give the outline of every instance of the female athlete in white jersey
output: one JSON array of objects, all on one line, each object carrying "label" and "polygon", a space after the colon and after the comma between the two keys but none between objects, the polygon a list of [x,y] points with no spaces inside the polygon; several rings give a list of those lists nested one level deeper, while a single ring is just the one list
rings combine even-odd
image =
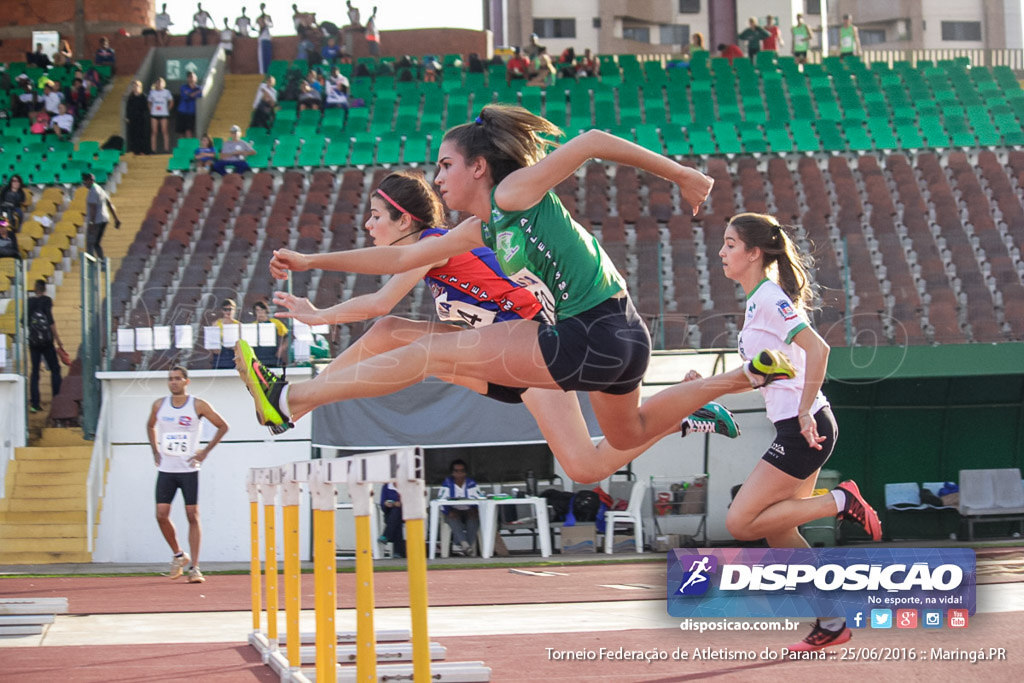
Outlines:
[{"label": "female athlete in white jersey", "polygon": [[[720,255],[725,275],[742,286],[747,295],[744,324],[739,337],[739,353],[747,359],[753,350],[771,349],[783,352],[790,358],[799,378],[777,381],[761,389],[768,417],[776,427],[777,435],[739,491],[729,509],[726,520],[727,529],[738,540],[766,539],[771,547],[790,548],[809,547],[797,528],[802,523],[832,515],[860,523],[874,540],[881,540],[881,527],[877,514],[861,495],[855,482],[845,481],[827,495],[812,496],[818,473],[833,451],[838,432],[836,421],[821,388],[826,372],[829,346],[811,326],[805,311],[813,304],[814,287],[808,272],[810,256],[801,255],[785,229],[771,216],[746,212],[734,217],[726,229]],[[814,650],[848,641],[851,635],[842,618],[817,621],[811,634],[789,650]]]}]

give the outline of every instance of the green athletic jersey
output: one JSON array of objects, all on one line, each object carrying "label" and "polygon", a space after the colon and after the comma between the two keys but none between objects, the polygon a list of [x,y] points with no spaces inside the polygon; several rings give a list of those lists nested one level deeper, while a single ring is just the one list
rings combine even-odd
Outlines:
[{"label": "green athletic jersey", "polygon": [[485,245],[495,252],[500,266],[509,278],[532,291],[542,304],[547,315],[554,321],[572,317],[597,305],[626,288],[626,284],[609,257],[592,234],[575,222],[556,195],[550,190],[537,205],[520,212],[505,212],[496,205],[492,189],[491,200],[491,221],[482,223],[481,230]]},{"label": "green athletic jersey", "polygon": [[839,27],[839,49],[841,54],[854,54],[856,47],[855,29],[852,27]]},{"label": "green athletic jersey", "polygon": [[805,25],[795,25],[792,30],[794,43],[793,44],[793,52],[804,52],[808,51],[811,37],[809,27]]}]

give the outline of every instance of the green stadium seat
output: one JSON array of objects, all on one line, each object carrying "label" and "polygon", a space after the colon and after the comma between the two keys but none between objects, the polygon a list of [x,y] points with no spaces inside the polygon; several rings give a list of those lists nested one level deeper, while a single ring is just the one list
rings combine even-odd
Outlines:
[{"label": "green stadium seat", "polygon": [[811,121],[806,119],[795,119],[790,122],[790,128],[793,138],[796,151],[801,152],[816,152],[822,149]]},{"label": "green stadium seat", "polygon": [[881,150],[892,150],[897,148],[897,140],[892,128],[887,117],[870,117],[867,121],[867,127],[875,148]]},{"label": "green stadium seat", "polygon": [[401,151],[402,139],[400,135],[392,133],[388,133],[381,137],[377,147],[377,155],[376,164],[391,165],[398,164],[401,159]]},{"label": "green stadium seat", "polygon": [[318,135],[304,139],[301,149],[300,149],[296,165],[302,167],[318,167],[322,165],[325,140],[324,136]]},{"label": "green stadium seat", "polygon": [[925,145],[917,126],[913,124],[903,124],[896,127],[896,134],[901,148],[906,149],[916,149],[923,148]]},{"label": "green stadium seat", "polygon": [[350,139],[346,136],[344,137],[332,139],[328,145],[323,160],[324,166],[337,167],[347,165],[350,149]]},{"label": "green stadium seat", "polygon": [[768,151],[768,144],[762,132],[758,123],[750,121],[744,121],[737,124],[738,134],[745,153],[752,154],[764,153]]},{"label": "green stadium seat", "polygon": [[247,162],[252,169],[260,170],[269,167],[271,151],[268,146],[265,148],[257,148],[255,155],[248,157]]},{"label": "green stadium seat", "polygon": [[549,89],[547,93],[544,112],[545,117],[560,128],[564,128],[567,120],[566,115],[566,100],[563,92],[557,91],[553,89]]},{"label": "green stadium seat", "polygon": [[658,131],[659,126],[656,124],[649,123],[645,124],[637,124],[636,129],[636,140],[638,144],[645,148],[658,154],[664,154],[665,152]]},{"label": "green stadium seat", "polygon": [[[428,163],[428,140],[426,135],[421,133],[406,135],[403,151],[403,163],[406,164],[416,165]],[[439,132],[436,137],[442,137]]]},{"label": "green stadium seat", "polygon": [[694,127],[687,130],[690,147],[694,155],[707,156],[716,154],[717,150],[714,137],[709,130],[697,127]]},{"label": "green stadium seat", "polygon": [[448,128],[465,123],[469,120],[468,114],[469,108],[468,98],[465,94],[449,94],[446,108],[445,125]]},{"label": "green stadium seat", "polygon": [[374,164],[374,155],[376,143],[375,137],[371,134],[365,133],[361,133],[353,136],[353,140],[351,150],[350,165],[362,167]]},{"label": "green stadium seat", "polygon": [[868,132],[865,128],[861,119],[856,119],[848,118],[843,120],[842,127],[843,134],[846,139],[850,150],[860,152],[872,150],[873,146],[872,139]]},{"label": "green stadium seat", "polygon": [[271,156],[270,165],[277,168],[294,168],[300,144],[300,139],[295,135],[289,135],[278,139],[277,143]]},{"label": "green stadium seat", "polygon": [[712,130],[719,152],[723,154],[741,154],[744,150],[734,123],[727,121],[717,121],[712,126]]},{"label": "green stadium seat", "polygon": [[784,122],[768,122],[765,127],[765,139],[772,153],[790,153],[794,151],[794,144]]},{"label": "green stadium seat", "polygon": [[819,120],[816,124],[817,132],[821,142],[821,148],[827,152],[842,152],[846,150],[846,143],[840,130],[837,122],[833,120]]}]

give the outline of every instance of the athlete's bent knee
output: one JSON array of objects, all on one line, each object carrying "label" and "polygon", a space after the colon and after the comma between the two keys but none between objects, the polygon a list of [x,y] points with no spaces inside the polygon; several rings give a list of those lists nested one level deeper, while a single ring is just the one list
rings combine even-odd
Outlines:
[{"label": "athlete's bent knee", "polygon": [[752,530],[751,525],[752,520],[737,514],[727,514],[726,523],[727,530],[736,540],[743,541],[751,541],[758,540],[763,537]]}]

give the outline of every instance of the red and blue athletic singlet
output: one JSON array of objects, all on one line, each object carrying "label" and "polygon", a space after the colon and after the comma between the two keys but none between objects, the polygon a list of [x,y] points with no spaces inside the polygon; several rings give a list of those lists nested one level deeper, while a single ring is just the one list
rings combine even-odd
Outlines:
[{"label": "red and blue athletic singlet", "polygon": [[[481,327],[492,323],[520,319],[533,319],[542,313],[542,306],[535,296],[527,289],[516,284],[503,273],[492,250],[485,247],[479,247],[470,252],[451,257],[444,266],[430,270],[424,278],[434,298],[438,317],[443,321],[459,322],[474,327]],[[438,228],[428,228],[421,231],[420,239],[443,235],[448,231]]]}]

